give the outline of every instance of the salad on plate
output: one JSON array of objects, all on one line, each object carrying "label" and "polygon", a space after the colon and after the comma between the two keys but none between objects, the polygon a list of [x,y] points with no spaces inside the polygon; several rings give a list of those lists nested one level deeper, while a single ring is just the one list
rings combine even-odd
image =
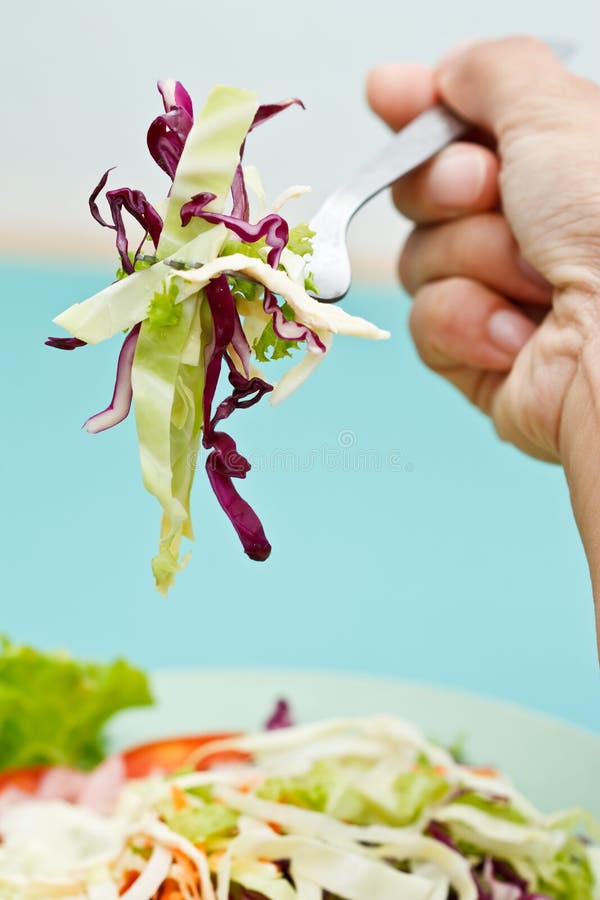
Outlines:
[{"label": "salad on plate", "polygon": [[60,897],[72,900],[394,900],[593,900],[600,897],[600,856],[598,826],[580,810],[546,815],[536,808],[498,771],[459,763],[448,751],[426,739],[416,726],[391,716],[331,720],[305,725],[292,726],[287,705],[282,702],[269,722],[269,730],[255,734],[185,737],[136,747],[108,759],[88,774],[62,766],[8,773],[0,783],[0,896],[5,900]]},{"label": "salad on plate", "polygon": [[[106,189],[104,213],[99,199],[112,175],[106,170],[89,198],[90,213],[99,224],[114,231],[119,259],[117,280],[99,293],[66,309],[53,320],[71,335],[47,339],[50,346],[70,351],[122,335],[113,396],[105,409],[87,419],[84,426],[93,435],[116,425],[127,417],[133,400],[143,480],[162,508],[159,548],[151,563],[156,587],[165,594],[190,555],[181,553],[182,538],[193,539],[190,494],[200,447],[206,452],[206,472],[216,498],[230,520],[248,557],[264,561],[272,550],[259,517],[234,484],[248,475],[250,464],[222,424],[236,411],[249,408],[267,395],[273,405],[280,403],[302,384],[329,352],[335,333],[374,339],[388,338],[390,333],[340,308],[320,303],[307,292],[316,290],[310,271],[313,232],[305,222],[290,228],[282,207],[309,189],[295,184],[268,206],[263,185],[256,169],[243,163],[245,144],[250,132],[291,106],[303,106],[297,98],[261,106],[255,92],[222,86],[214,87],[197,116],[188,93],[178,81],[161,81],[158,85],[165,111],[150,124],[146,141],[152,157],[169,178],[167,198],[152,204],[141,190],[126,187]],[[292,356],[304,350],[301,358],[274,385],[259,365]],[[136,247],[131,240],[124,214],[142,230]],[[219,386],[227,377],[227,393],[218,401]]]}]

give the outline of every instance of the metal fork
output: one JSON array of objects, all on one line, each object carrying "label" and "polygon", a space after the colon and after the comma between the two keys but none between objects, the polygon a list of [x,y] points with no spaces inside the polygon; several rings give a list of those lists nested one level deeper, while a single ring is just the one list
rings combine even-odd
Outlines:
[{"label": "metal fork", "polygon": [[[392,138],[384,149],[352,178],[328,197],[310,223],[316,234],[313,240],[314,253],[310,266],[318,292],[312,295],[323,303],[337,302],[345,296],[351,285],[351,266],[346,243],[347,229],[353,217],[366,202],[397,180],[425,162],[453,141],[465,135],[473,126],[459,118],[442,105],[436,105],[419,116]],[[548,45],[561,60],[567,61],[577,49],[571,44],[546,41]]]}]

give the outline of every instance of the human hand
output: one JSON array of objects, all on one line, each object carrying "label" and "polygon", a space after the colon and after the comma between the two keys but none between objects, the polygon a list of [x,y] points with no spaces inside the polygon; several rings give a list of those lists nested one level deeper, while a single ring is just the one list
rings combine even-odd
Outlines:
[{"label": "human hand", "polygon": [[375,68],[368,80],[370,105],[391,126],[398,129],[439,99],[474,125],[474,140],[453,145],[393,187],[396,206],[416,224],[400,258],[400,277],[414,301],[409,324],[420,356],[491,417],[500,436],[536,458],[563,463],[571,490],[574,508],[588,554],[597,596],[600,591],[600,424],[600,270],[600,88],[568,72],[546,46],[526,37],[473,45],[446,58],[435,71],[420,66],[397,64]]}]

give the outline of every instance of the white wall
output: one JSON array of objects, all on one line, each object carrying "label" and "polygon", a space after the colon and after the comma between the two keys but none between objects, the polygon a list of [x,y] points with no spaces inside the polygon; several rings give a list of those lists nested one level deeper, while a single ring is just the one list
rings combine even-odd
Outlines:
[{"label": "white wall", "polygon": [[[398,58],[433,61],[444,48],[467,37],[520,31],[576,40],[582,48],[575,65],[579,72],[600,78],[597,48],[600,32],[600,7],[594,1],[508,0],[494,5],[477,0],[457,0],[453,2],[372,0],[362,3],[319,0],[212,0],[181,0],[177,2],[110,0],[94,3],[77,0],[11,3],[3,13],[3,137],[0,147],[1,178],[0,235],[4,254],[75,256],[108,255],[112,237],[89,219],[85,200],[98,175],[110,165],[119,164],[114,183],[142,187],[150,196],[165,189],[165,177],[156,170],[145,149],[145,130],[161,106],[154,81],[169,76],[180,78],[199,102],[212,83],[223,82],[257,89],[265,101],[297,94],[307,103],[305,114],[295,108],[250,138],[248,160],[259,165],[272,195],[291,182],[312,183],[315,192],[298,211],[308,217],[323,196],[385,141],[385,130],[366,109],[363,89],[365,73],[376,62]],[[353,245],[360,259],[388,274],[402,228],[385,198],[375,202],[353,225]]]}]

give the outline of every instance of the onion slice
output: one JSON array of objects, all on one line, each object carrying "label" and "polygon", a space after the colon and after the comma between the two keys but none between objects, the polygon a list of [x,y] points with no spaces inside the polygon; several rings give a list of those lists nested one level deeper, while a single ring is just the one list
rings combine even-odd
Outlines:
[{"label": "onion slice", "polygon": [[157,843],[146,866],[134,883],[122,896],[120,900],[151,900],[168,875],[172,862],[172,855],[170,851]]}]

